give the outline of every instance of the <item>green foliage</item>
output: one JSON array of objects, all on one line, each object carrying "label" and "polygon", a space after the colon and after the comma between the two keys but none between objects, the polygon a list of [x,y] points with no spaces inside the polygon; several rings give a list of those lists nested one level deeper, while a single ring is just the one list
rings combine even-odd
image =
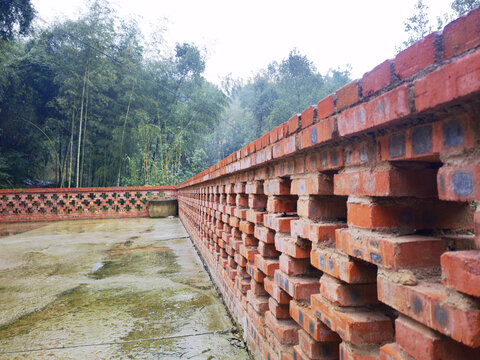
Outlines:
[{"label": "green foliage", "polygon": [[239,84],[227,77],[224,86],[231,99],[229,108],[223,113],[222,120],[216,130],[207,139],[204,146],[208,154],[209,166],[239,149],[287,120],[295,114],[300,112],[349,82],[349,70],[331,70],[325,75],[320,74],[309,59],[294,49],[289,54],[281,63],[273,62],[266,69],[261,71],[245,84]]},{"label": "green foliage", "polygon": [[471,10],[479,6],[480,6],[480,0],[454,0],[451,5],[451,8],[454,12],[457,17],[461,16],[465,14]]},{"label": "green foliage", "polygon": [[404,23],[404,30],[408,35],[408,39],[403,42],[401,46],[397,48],[398,52],[408,47],[424,37],[433,31],[433,29],[430,23],[428,16],[428,6],[424,5],[423,0],[418,0],[414,7],[414,12]]},{"label": "green foliage", "polygon": [[24,35],[28,33],[33,19],[35,15],[35,12],[30,0],[2,0],[0,3],[0,39],[5,41],[13,39],[16,35]]}]

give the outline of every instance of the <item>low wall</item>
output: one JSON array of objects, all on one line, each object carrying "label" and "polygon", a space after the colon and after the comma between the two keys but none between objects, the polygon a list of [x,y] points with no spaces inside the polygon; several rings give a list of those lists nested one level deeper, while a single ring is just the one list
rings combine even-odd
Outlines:
[{"label": "low wall", "polygon": [[104,218],[139,217],[148,217],[148,200],[176,199],[176,191],[174,186],[157,186],[153,187],[111,187],[107,188],[33,189],[16,189],[0,190],[0,223],[28,221],[43,221]]},{"label": "low wall", "polygon": [[442,33],[433,33],[320,102],[178,187],[179,214],[205,260],[231,311],[244,326],[247,339],[257,359],[362,359],[480,359],[480,213],[477,209],[480,190],[480,8],[446,26]]}]

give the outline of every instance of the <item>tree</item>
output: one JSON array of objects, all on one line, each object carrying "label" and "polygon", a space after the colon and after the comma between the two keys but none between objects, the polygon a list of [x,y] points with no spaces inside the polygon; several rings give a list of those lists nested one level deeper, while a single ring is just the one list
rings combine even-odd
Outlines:
[{"label": "tree", "polygon": [[28,33],[33,19],[35,15],[35,11],[30,0],[2,0],[0,3],[0,38],[5,41],[11,40],[17,35],[24,35]]},{"label": "tree", "polygon": [[428,15],[428,6],[424,5],[423,0],[418,0],[414,7],[415,11],[413,15],[408,18],[404,23],[404,30],[408,35],[408,39],[402,43],[401,47],[397,47],[398,52],[408,47],[424,37],[428,34],[432,32],[432,27],[429,20]]},{"label": "tree", "polygon": [[454,0],[451,5],[451,8],[454,12],[457,17],[461,16],[465,14],[471,10],[479,6],[480,6],[480,0]]}]

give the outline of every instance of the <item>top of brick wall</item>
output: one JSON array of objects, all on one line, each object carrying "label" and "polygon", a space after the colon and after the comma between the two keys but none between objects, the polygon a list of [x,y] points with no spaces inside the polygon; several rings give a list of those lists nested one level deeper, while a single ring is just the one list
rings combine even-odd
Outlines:
[{"label": "top of brick wall", "polygon": [[437,111],[443,107],[472,98],[480,92],[480,7],[447,25],[442,32],[434,32],[401,52],[393,59],[387,60],[363,75],[361,79],[355,80],[320,101],[263,136],[228,156],[216,164],[177,186],[178,189],[251,168],[316,146],[362,133],[400,123],[419,115]]},{"label": "top of brick wall", "polygon": [[174,190],[177,188],[174,186],[140,186],[136,187],[133,186],[129,187],[94,187],[72,188],[34,188],[12,189],[0,189],[0,195],[17,194],[39,194],[56,193],[60,192],[65,193],[73,193],[94,192],[98,192],[133,191],[165,191]]}]

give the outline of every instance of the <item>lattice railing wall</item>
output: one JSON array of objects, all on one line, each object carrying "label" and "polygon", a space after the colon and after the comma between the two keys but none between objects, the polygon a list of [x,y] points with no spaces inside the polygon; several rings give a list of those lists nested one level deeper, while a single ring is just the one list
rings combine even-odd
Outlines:
[{"label": "lattice railing wall", "polygon": [[99,188],[57,189],[18,189],[0,190],[0,222],[35,221],[74,219],[130,217],[140,217],[149,215],[147,205],[149,200],[176,199],[176,189],[171,186],[158,186],[156,187],[121,187]]}]

